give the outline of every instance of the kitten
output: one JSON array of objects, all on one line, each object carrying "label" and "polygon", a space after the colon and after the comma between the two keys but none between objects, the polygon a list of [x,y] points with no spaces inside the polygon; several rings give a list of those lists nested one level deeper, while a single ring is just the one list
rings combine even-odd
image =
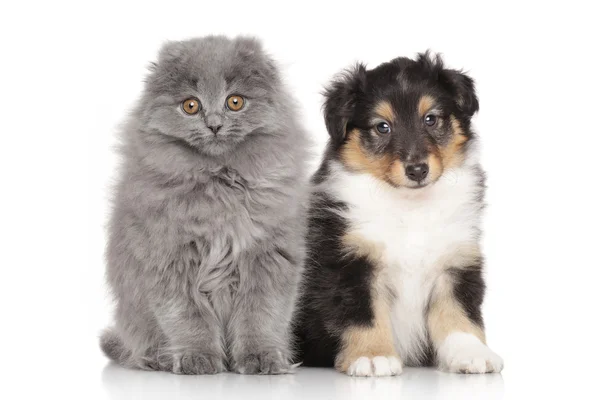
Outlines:
[{"label": "kitten", "polygon": [[304,203],[307,193],[305,166],[308,144],[304,130],[298,123],[292,99],[284,87],[274,62],[265,54],[257,40],[249,38],[206,37],[182,42],[170,42],[163,47],[147,79],[144,92],[123,131],[122,156],[124,161],[114,200],[107,251],[107,279],[116,300],[116,326],[103,332],[101,346],[106,355],[124,366],[186,374],[213,374],[229,369],[239,373],[284,373],[290,370],[290,324],[305,256],[305,230]]}]

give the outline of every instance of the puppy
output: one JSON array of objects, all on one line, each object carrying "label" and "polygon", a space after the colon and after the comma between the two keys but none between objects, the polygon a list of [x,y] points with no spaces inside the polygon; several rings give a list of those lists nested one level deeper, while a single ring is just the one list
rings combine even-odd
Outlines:
[{"label": "puppy", "polygon": [[326,92],[325,120],[330,139],[322,164],[314,176],[309,223],[309,260],[298,323],[298,333],[303,361],[306,366],[334,366],[339,371],[356,376],[383,376],[400,374],[403,366],[437,365],[442,370],[463,373],[499,372],[503,367],[503,360],[486,346],[481,308],[485,287],[482,274],[483,258],[480,249],[480,229],[484,189],[484,175],[477,158],[477,139],[471,128],[471,119],[479,106],[472,78],[459,71],[445,68],[440,57],[424,53],[415,59],[397,58],[368,71],[361,63],[333,82]]}]

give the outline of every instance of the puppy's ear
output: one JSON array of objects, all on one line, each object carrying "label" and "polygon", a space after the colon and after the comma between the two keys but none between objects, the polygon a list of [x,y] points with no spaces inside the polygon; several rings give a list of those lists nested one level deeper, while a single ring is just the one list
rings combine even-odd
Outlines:
[{"label": "puppy's ear", "polygon": [[440,54],[433,53],[428,50],[418,55],[417,62],[421,67],[429,71],[431,75],[441,83],[452,95],[459,112],[469,118],[473,116],[479,109],[479,104],[475,89],[474,82],[471,78],[461,71],[452,69],[446,69]]},{"label": "puppy's ear", "polygon": [[452,94],[459,111],[463,113],[466,117],[471,118],[479,109],[479,102],[476,93],[473,79],[468,76],[461,71],[450,69],[443,69],[440,73],[439,78],[441,82]]},{"label": "puppy's ear", "polygon": [[366,69],[365,65],[359,63],[353,68],[348,70],[335,79],[325,91],[325,102],[323,107],[326,127],[333,143],[336,147],[342,144],[346,136],[346,131],[347,125],[354,113],[358,96],[362,93],[366,85]]}]

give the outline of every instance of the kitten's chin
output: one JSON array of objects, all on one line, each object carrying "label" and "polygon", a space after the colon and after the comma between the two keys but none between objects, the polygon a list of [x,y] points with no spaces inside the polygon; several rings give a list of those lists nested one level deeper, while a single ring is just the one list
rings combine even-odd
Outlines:
[{"label": "kitten's chin", "polygon": [[242,140],[208,140],[201,144],[198,148],[200,152],[213,157],[221,156],[234,150],[239,144]]},{"label": "kitten's chin", "polygon": [[199,152],[209,156],[216,157],[221,156],[229,152],[230,150],[228,147],[224,146],[205,146],[200,149],[199,148]]}]

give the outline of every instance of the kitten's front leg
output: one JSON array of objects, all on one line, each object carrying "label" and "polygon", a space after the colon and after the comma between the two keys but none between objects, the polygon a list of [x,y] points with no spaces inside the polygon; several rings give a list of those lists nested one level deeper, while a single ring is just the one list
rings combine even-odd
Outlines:
[{"label": "kitten's front leg", "polygon": [[168,286],[154,292],[154,313],[160,327],[167,339],[167,348],[158,350],[158,362],[162,369],[179,374],[214,374],[224,371],[226,358],[221,343],[221,336],[219,324],[207,297],[200,294],[192,299],[187,290],[182,290],[182,287],[175,287],[171,291]]},{"label": "kitten's front leg", "polygon": [[486,345],[480,308],[483,299],[484,283],[482,278],[480,265],[471,266],[451,269],[439,278],[433,293],[428,314],[428,325],[430,336],[436,351],[438,367],[449,372],[464,373],[476,373],[499,372],[503,369],[503,360]]},{"label": "kitten's front leg", "polygon": [[290,348],[291,320],[296,298],[303,260],[294,259],[286,250],[275,248],[260,254],[250,255],[240,264],[240,283],[232,317],[228,328],[232,339],[231,346],[232,364],[234,371],[243,374],[281,374],[290,372],[291,349]]}]

